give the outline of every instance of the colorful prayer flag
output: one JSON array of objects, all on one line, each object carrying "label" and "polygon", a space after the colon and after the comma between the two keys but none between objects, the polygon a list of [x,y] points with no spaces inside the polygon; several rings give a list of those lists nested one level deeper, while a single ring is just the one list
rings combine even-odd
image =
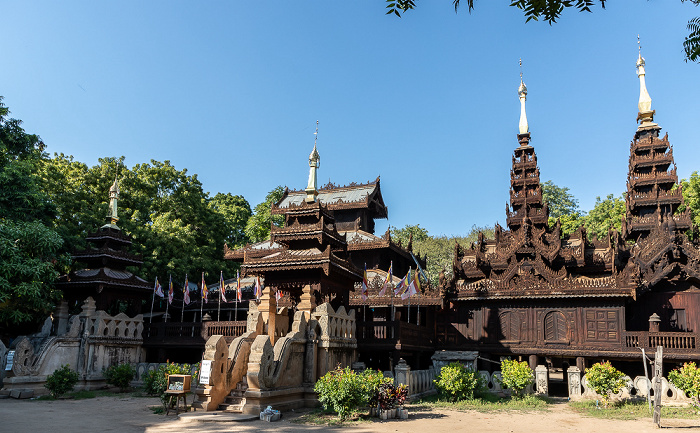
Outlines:
[{"label": "colorful prayer flag", "polygon": [[185,282],[183,288],[183,298],[185,305],[189,305],[191,301],[190,299],[189,288],[189,284],[187,275],[186,274]]},{"label": "colorful prayer flag", "polygon": [[409,269],[409,273],[401,279],[401,280],[396,286],[394,290],[394,295],[398,296],[403,294],[407,288],[407,282],[406,284],[407,279],[410,275],[410,271]]},{"label": "colorful prayer flag", "polygon": [[155,294],[161,298],[164,298],[165,296],[165,295],[162,290],[162,286],[159,284],[157,276],[155,280],[155,285],[154,290]]},{"label": "colorful prayer flag", "polygon": [[172,277],[170,275],[169,280],[168,299],[168,303],[171,304],[172,304],[174,298],[174,294],[172,281]]},{"label": "colorful prayer flag", "polygon": [[393,277],[393,261],[390,262],[390,267],[387,273],[387,276],[381,290],[380,289],[379,296],[384,296],[386,292],[387,287],[388,288],[392,281]]},{"label": "colorful prayer flag", "polygon": [[223,273],[221,270],[220,279],[220,293],[221,301],[226,302],[224,303],[228,302],[225,296],[225,289],[224,284]]},{"label": "colorful prayer flag", "polygon": [[284,294],[279,290],[277,290],[275,295],[276,299],[278,302],[283,298]]},{"label": "colorful prayer flag", "polygon": [[257,275],[256,277],[255,290],[255,294],[256,300],[258,300],[259,301],[262,295],[262,289],[259,277]]},{"label": "colorful prayer flag", "polygon": [[362,298],[364,302],[368,299],[368,286],[367,275],[366,262],[365,265],[362,284],[361,295]]},{"label": "colorful prayer flag", "polygon": [[202,272],[202,279],[201,294],[203,302],[208,302],[208,298],[207,300],[208,294],[208,289],[205,282],[204,277],[204,272]]},{"label": "colorful prayer flag", "polygon": [[[414,272],[416,273],[413,273],[413,279],[409,276],[410,282],[409,282],[406,290],[401,296],[402,300],[404,300],[418,293],[418,289],[420,283],[416,281],[418,278],[418,272]],[[409,269],[409,275],[410,275],[411,271]]]},{"label": "colorful prayer flag", "polygon": [[237,271],[237,275],[236,292],[236,298],[237,302],[242,302],[242,297],[241,284],[240,275],[239,271]]}]

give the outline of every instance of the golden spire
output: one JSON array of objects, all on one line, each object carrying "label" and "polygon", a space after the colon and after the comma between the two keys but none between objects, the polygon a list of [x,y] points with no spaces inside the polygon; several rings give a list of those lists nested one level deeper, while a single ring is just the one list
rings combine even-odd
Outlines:
[{"label": "golden spire", "polygon": [[112,228],[117,228],[116,224],[119,219],[118,216],[118,208],[119,190],[117,178],[116,173],[114,182],[110,188],[109,193],[109,212],[107,216],[108,222],[107,226],[112,226]]},{"label": "golden spire", "polygon": [[519,134],[525,134],[529,132],[529,127],[526,114],[525,103],[527,95],[527,88],[522,79],[522,59],[519,60],[520,68],[520,85],[518,91],[520,101],[521,109],[519,125]]},{"label": "golden spire", "polygon": [[316,125],[315,138],[314,143],[314,147],[309,157],[309,163],[310,169],[308,182],[307,187],[305,191],[307,195],[305,200],[307,203],[311,203],[315,202],[318,195],[317,186],[317,170],[320,166],[320,156],[317,150],[318,124],[318,119]]},{"label": "golden spire", "polygon": [[641,55],[641,45],[639,35],[638,36],[638,46],[639,52],[637,62],[636,61],[637,72],[640,82],[640,93],[638,105],[638,120],[640,123],[638,130],[642,129],[646,129],[649,127],[656,127],[657,125],[653,123],[654,111],[650,109],[652,100],[647,90],[645,80],[645,60]]}]

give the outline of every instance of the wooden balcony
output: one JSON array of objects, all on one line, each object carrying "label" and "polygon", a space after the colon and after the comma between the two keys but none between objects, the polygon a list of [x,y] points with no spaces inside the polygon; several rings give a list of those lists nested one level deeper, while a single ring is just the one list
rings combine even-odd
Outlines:
[{"label": "wooden balcony", "polygon": [[634,332],[628,331],[623,333],[625,348],[641,348],[654,350],[658,346],[663,346],[665,353],[673,353],[698,352],[698,333],[688,332],[650,332],[644,331]]},{"label": "wooden balcony", "polygon": [[358,347],[368,347],[403,350],[417,348],[433,348],[435,340],[434,329],[404,322],[390,321],[375,321],[363,322],[357,321],[357,332]]},{"label": "wooden balcony", "polygon": [[243,334],[246,329],[246,321],[209,321],[205,322],[164,322],[146,324],[143,333],[144,346],[148,347],[163,346],[203,347],[208,338],[214,335],[223,335],[229,344],[237,337]]}]

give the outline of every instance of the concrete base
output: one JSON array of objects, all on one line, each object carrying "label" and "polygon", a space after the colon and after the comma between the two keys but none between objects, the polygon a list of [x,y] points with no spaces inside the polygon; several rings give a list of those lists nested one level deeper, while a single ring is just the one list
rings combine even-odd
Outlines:
[{"label": "concrete base", "polygon": [[312,387],[296,387],[266,391],[248,389],[245,393],[246,403],[243,409],[244,413],[257,415],[270,405],[275,410],[286,411],[306,407],[317,407],[319,404],[317,396]]}]

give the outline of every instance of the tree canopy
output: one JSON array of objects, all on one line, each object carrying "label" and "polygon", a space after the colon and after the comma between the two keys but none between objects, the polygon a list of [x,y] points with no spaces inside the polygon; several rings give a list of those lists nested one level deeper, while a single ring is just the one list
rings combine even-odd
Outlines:
[{"label": "tree canopy", "polygon": [[448,236],[444,235],[432,236],[426,229],[417,224],[415,225],[407,225],[402,228],[392,228],[390,232],[393,240],[400,243],[406,247],[411,234],[413,235],[412,248],[415,254],[423,256],[427,254],[427,262],[425,271],[433,286],[437,286],[440,271],[444,269],[448,278],[452,273],[452,266],[455,242],[466,247],[477,240],[479,231],[484,232],[486,237],[493,237],[493,229],[473,226],[468,234],[463,236],[459,235]]},{"label": "tree canopy", "polygon": [[606,239],[610,226],[620,231],[622,219],[625,215],[625,201],[623,197],[615,197],[614,194],[609,194],[604,200],[597,196],[593,210],[589,211],[585,218],[585,225],[589,238],[595,234],[599,239]]},{"label": "tree canopy", "polygon": [[223,260],[223,246],[226,241],[233,245],[244,243],[244,228],[250,213],[250,206],[243,197],[220,193],[211,199],[195,175],[189,175],[186,169],[179,170],[166,161],[137,164],[130,169],[123,164],[124,158],[101,158],[98,165],[90,167],[60,153],[46,161],[43,168],[44,188],[56,204],[58,216],[54,223],[57,231],[66,239],[66,250],[86,248],[85,236],[103,225],[107,213],[108,191],[116,175],[119,179],[120,193],[118,226],[133,238],[132,252],[142,254],[144,263],[138,275],[152,281],[157,275],[163,282],[170,273],[175,279],[183,278],[186,273],[192,276],[205,272],[205,276],[213,277],[223,270],[225,275],[232,275],[238,265]]},{"label": "tree canopy", "polygon": [[271,223],[281,227],[284,223],[284,215],[271,215],[271,208],[272,204],[278,202],[282,197],[285,189],[281,186],[277,186],[268,193],[264,201],[255,206],[253,214],[249,219],[245,227],[245,233],[251,242],[260,242],[270,239]]},{"label": "tree canopy", "polygon": [[42,190],[40,178],[36,174],[45,156],[43,143],[39,137],[25,132],[20,120],[8,118],[9,111],[0,98],[0,329],[6,330],[12,327],[19,330],[33,331],[33,327],[46,318],[60,298],[60,293],[53,290],[53,284],[58,275],[55,264],[66,259],[57,254],[63,242],[60,236],[47,225],[55,221],[56,213],[47,196]]},{"label": "tree canopy", "polygon": [[[527,22],[542,20],[550,24],[556,23],[566,9],[572,9],[581,12],[592,12],[591,8],[598,4],[605,10],[606,0],[508,0],[512,6],[522,10]],[[700,16],[690,20],[687,25],[689,32],[683,43],[686,61],[700,62]],[[385,0],[386,4],[387,14],[401,17],[403,13],[416,8],[416,0]],[[470,13],[475,7],[476,0],[451,0],[456,13],[465,2]],[[700,0],[681,0],[681,2],[689,2],[700,6]]]}]

